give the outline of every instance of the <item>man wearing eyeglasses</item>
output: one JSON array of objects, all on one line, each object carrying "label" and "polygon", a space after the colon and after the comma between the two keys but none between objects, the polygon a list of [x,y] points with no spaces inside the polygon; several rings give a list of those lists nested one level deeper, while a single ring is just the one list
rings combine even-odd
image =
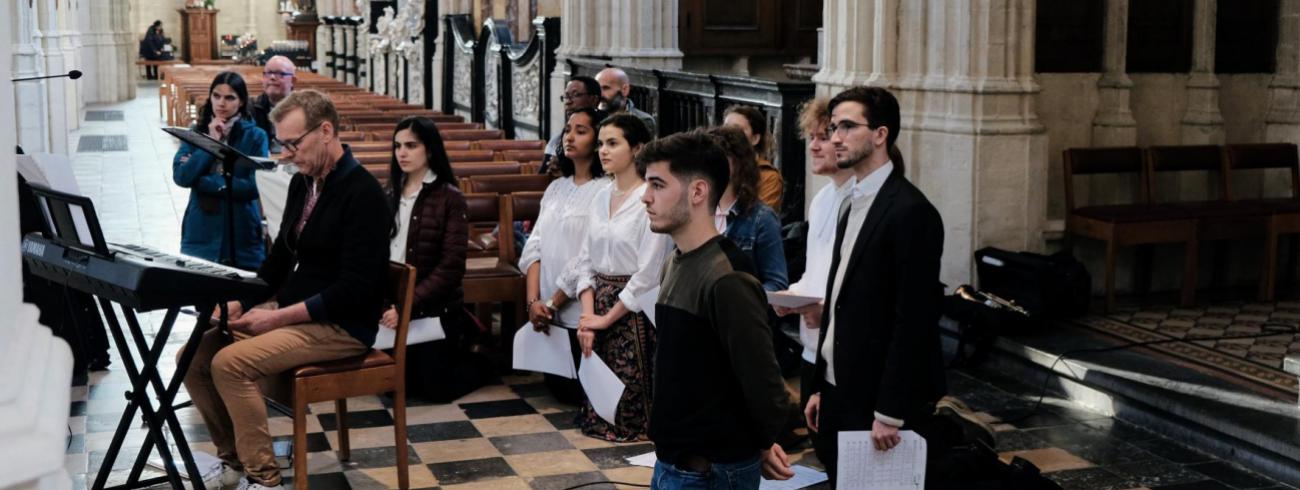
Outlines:
[{"label": "man wearing eyeglasses", "polygon": [[[565,111],[565,119],[567,120],[568,115],[578,110],[596,107],[600,100],[600,86],[594,78],[585,76],[575,76],[566,84],[565,91],[560,97]],[[546,173],[551,159],[560,153],[563,131],[557,131],[545,147],[544,152],[545,156],[543,164],[539,169],[539,173]]]},{"label": "man wearing eyeglasses", "polygon": [[392,219],[379,182],[365,170],[338,138],[339,115],[327,96],[314,90],[301,90],[282,100],[270,114],[281,140],[281,160],[296,165],[299,170],[290,183],[281,227],[270,253],[257,273],[270,287],[265,295],[228,303],[234,340],[213,329],[205,334],[184,382],[226,466],[222,475],[245,473],[239,489],[281,489],[281,472],[275,460],[260,382],[302,365],[352,357],[366,353],[375,340],[381,312]]},{"label": "man wearing eyeglasses", "polygon": [[251,109],[257,125],[265,131],[272,142],[271,153],[276,153],[280,150],[275,143],[276,139],[275,127],[269,116],[272,109],[281,101],[291,94],[296,80],[295,71],[295,66],[291,60],[285,56],[277,55],[269,59],[263,68],[263,93],[254,99]]},{"label": "man wearing eyeglasses", "polygon": [[[934,416],[936,403],[946,392],[938,325],[942,289],[939,280],[944,230],[940,215],[924,194],[905,178],[901,158],[894,147],[900,130],[899,103],[889,91],[875,87],[854,87],[839,94],[830,101],[830,141],[838,168],[851,169],[856,180],[840,207],[821,321],[814,387],[804,412],[810,429],[816,431],[815,444],[818,457],[825,464],[833,483],[837,473],[837,434],[841,431],[871,431],[871,439],[877,451],[888,451],[901,444],[900,430],[912,430],[925,439],[931,455],[946,447]],[[927,470],[927,485],[945,476]]]}]

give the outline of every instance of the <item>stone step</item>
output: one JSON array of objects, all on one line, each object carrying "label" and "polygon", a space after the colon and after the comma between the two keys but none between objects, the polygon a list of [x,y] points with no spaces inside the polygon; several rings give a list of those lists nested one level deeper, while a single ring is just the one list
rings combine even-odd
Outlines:
[{"label": "stone step", "polygon": [[[1300,484],[1300,408],[1290,395],[1144,348],[1073,354],[1062,360],[1058,356],[1071,351],[1112,347],[1126,343],[1122,340],[1070,325],[1053,325],[1052,330],[1030,335],[998,338],[980,370],[1018,379],[1033,386],[1047,386],[1048,396],[1060,396],[1126,422],[1132,423],[1178,442],[1292,485]],[[944,325],[945,348],[951,353],[956,343],[953,325]]]}]

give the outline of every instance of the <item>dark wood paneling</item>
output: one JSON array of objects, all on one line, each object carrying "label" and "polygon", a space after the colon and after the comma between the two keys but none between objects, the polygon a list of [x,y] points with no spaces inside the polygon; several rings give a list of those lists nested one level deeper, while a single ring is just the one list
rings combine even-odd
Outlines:
[{"label": "dark wood paneling", "polygon": [[683,53],[698,55],[770,55],[775,54],[816,55],[816,29],[821,26],[822,1],[818,0],[730,0],[726,1],[682,0],[679,4],[680,45]]},{"label": "dark wood paneling", "polygon": [[1127,71],[1131,73],[1185,73],[1191,70],[1192,44],[1192,26],[1194,11],[1193,0],[1139,0],[1130,2],[1127,42]]},{"label": "dark wood paneling", "polygon": [[1100,72],[1103,66],[1104,26],[1106,5],[1104,0],[1038,0],[1036,12],[1035,65],[1036,72]]},{"label": "dark wood paneling", "polygon": [[1228,3],[1220,2],[1217,9],[1216,46],[1216,56],[1215,67],[1217,73],[1273,73],[1275,69],[1279,22],[1279,0],[1252,0]]}]

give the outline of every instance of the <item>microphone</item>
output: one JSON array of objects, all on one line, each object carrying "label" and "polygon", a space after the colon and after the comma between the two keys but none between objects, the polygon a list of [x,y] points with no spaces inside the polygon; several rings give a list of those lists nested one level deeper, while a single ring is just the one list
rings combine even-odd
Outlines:
[{"label": "microphone", "polygon": [[79,79],[82,75],[82,72],[74,69],[65,74],[63,74],[20,78],[11,79],[11,82],[15,82],[36,80],[63,77],[67,77],[73,80]]}]

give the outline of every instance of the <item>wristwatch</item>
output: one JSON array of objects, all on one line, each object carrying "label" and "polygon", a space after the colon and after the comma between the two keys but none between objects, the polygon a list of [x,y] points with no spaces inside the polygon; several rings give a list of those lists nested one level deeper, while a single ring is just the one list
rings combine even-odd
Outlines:
[{"label": "wristwatch", "polygon": [[547,299],[544,304],[544,305],[548,310],[555,311],[557,310],[555,305],[553,299]]}]

